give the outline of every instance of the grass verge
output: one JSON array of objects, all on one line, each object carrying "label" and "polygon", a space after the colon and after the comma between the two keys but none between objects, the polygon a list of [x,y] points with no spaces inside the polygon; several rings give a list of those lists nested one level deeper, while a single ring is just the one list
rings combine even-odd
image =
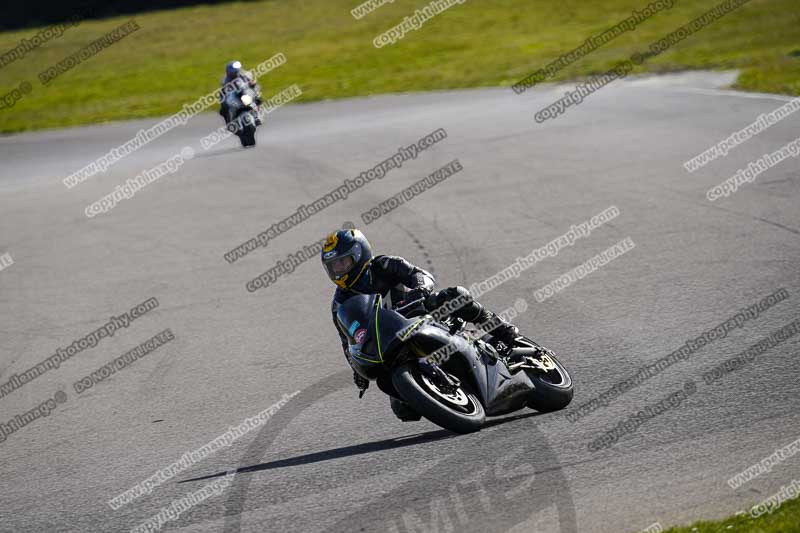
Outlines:
[{"label": "grass verge", "polygon": [[[467,0],[448,9],[394,44],[378,49],[372,45],[373,39],[429,3],[425,0],[396,0],[357,20],[350,13],[360,0],[268,0],[152,12],[132,17],[85,21],[0,69],[0,97],[27,80],[33,89],[12,107],[0,110],[0,133],[170,114],[217,87],[225,63],[234,57],[251,66],[283,51],[289,62],[260,80],[268,96],[296,82],[303,91],[303,101],[384,93],[489,86],[509,86],[630,15],[633,9],[643,9],[651,0],[536,0]],[[753,0],[638,68],[637,72],[664,72],[691,69],[742,69],[736,88],[800,95],[800,11],[795,0]],[[602,72],[714,6],[720,0],[675,0],[673,7],[659,13],[556,74],[554,81],[575,78]],[[140,29],[44,86],[36,75],[133,17]],[[16,46],[22,38],[31,38],[38,30],[0,33],[0,54]]]},{"label": "grass verge", "polygon": [[800,533],[800,500],[794,499],[785,502],[772,513],[762,515],[757,518],[751,518],[748,514],[743,514],[720,521],[701,521],[685,527],[675,527],[668,529],[664,533]]}]

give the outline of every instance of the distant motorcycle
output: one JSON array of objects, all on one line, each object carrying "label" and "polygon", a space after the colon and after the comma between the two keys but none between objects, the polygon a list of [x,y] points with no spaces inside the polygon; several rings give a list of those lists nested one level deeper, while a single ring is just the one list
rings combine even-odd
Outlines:
[{"label": "distant motorcycle", "polygon": [[243,147],[256,146],[255,134],[258,122],[258,116],[257,93],[242,80],[236,79],[233,87],[225,96],[225,101],[227,112],[226,121],[227,129],[238,136]]},{"label": "distant motorcycle", "polygon": [[568,372],[551,351],[526,337],[518,337],[516,345],[500,354],[490,333],[473,340],[464,331],[464,322],[450,315],[437,321],[426,310],[422,298],[394,309],[378,294],[353,295],[338,308],[337,319],[343,331],[348,332],[349,352],[355,371],[369,380],[376,380],[381,390],[403,400],[422,416],[444,428],[457,433],[467,433],[480,430],[487,416],[499,416],[527,407],[543,412],[559,411],[569,404],[573,396],[573,383]]}]

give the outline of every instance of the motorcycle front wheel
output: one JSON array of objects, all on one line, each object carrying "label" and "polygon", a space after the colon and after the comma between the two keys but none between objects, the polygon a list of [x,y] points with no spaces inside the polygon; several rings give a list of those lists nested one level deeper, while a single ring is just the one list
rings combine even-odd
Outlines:
[{"label": "motorcycle front wheel", "polygon": [[477,397],[462,386],[455,387],[448,384],[439,382],[435,377],[428,376],[418,366],[411,364],[406,364],[396,368],[392,374],[392,382],[395,388],[410,405],[421,415],[432,422],[453,432],[462,434],[479,431],[485,422],[485,411]]},{"label": "motorcycle front wheel", "polygon": [[255,146],[256,143],[255,136],[256,127],[253,125],[246,125],[239,134],[241,145],[245,147]]}]

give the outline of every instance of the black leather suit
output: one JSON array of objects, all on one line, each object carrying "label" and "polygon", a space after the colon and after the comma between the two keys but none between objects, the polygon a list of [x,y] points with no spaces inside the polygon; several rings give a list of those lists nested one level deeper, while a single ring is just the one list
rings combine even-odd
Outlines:
[{"label": "black leather suit", "polygon": [[[392,302],[402,301],[410,290],[418,289],[433,292],[435,280],[432,274],[410,263],[403,258],[395,256],[379,255],[374,258],[354,286],[348,289],[337,288],[333,298],[331,309],[333,322],[340,337],[344,353],[349,363],[348,342],[346,334],[340,330],[336,316],[339,306],[351,296],[358,294],[381,294],[384,298],[389,294]],[[447,301],[460,297],[465,304],[450,314],[465,321],[478,324],[496,317],[493,313],[486,311],[481,304],[472,299],[467,289],[460,287],[450,287],[438,292],[433,298],[435,308]]]}]

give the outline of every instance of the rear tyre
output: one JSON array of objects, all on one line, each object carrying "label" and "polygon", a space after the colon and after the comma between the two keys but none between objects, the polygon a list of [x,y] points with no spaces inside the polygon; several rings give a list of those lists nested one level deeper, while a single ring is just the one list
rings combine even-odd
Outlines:
[{"label": "rear tyre", "polygon": [[408,365],[404,365],[397,368],[392,375],[392,382],[396,389],[413,409],[427,419],[444,428],[454,432],[463,434],[479,431],[484,424],[485,414],[483,407],[476,396],[461,386],[454,391],[450,391],[443,387],[438,387],[434,381],[420,371],[419,367]]},{"label": "rear tyre", "polygon": [[[543,413],[557,411],[566,407],[572,400],[574,393],[573,383],[570,375],[564,366],[553,353],[545,349],[547,356],[553,365],[552,369],[545,371],[525,369],[526,374],[535,386],[535,390],[530,395],[527,403],[528,407]],[[522,336],[517,342],[523,346],[542,347],[530,339]]]}]

